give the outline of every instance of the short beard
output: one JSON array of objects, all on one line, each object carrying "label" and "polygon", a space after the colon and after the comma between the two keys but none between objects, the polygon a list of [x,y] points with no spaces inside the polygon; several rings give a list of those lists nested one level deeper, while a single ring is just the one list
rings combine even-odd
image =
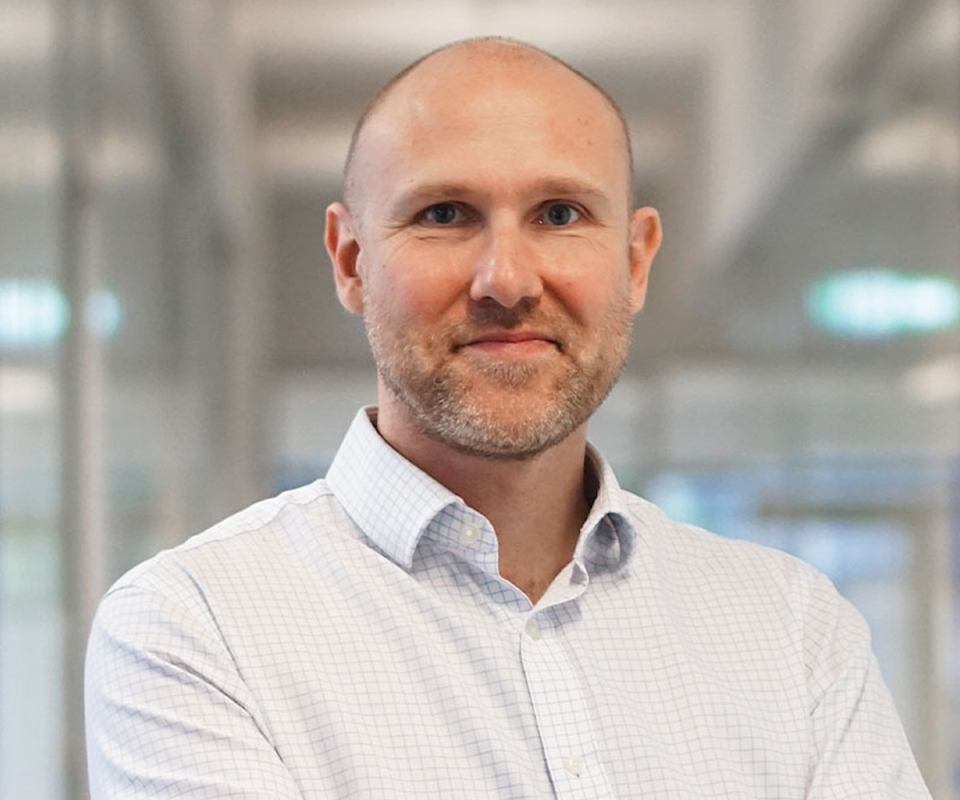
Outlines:
[{"label": "short beard", "polygon": [[[576,350],[579,331],[564,320],[553,319],[544,329],[561,333],[558,346],[566,363],[550,390],[549,401],[534,404],[524,397],[523,390],[542,368],[537,363],[500,361],[476,362],[473,373],[492,388],[485,402],[472,387],[473,380],[459,372],[450,356],[450,343],[464,340],[455,329],[419,342],[401,332],[402,326],[390,323],[390,311],[365,298],[365,324],[378,371],[385,386],[404,407],[424,435],[460,453],[495,460],[527,460],[561,443],[586,421],[611,391],[623,369],[631,336],[633,314],[626,300],[608,313],[598,337],[600,349],[587,363]],[[496,306],[462,329],[477,330],[478,323],[510,329],[528,320],[535,312],[523,314]],[[444,353],[434,369],[424,365],[430,353]]]}]

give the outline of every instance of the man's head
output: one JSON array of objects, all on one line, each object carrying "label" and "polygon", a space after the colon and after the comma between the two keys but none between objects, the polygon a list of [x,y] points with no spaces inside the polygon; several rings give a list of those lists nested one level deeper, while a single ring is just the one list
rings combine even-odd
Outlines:
[{"label": "man's head", "polygon": [[380,376],[380,401],[402,411],[423,433],[457,450],[494,458],[526,458],[558,443],[583,424],[614,384],[626,357],[633,314],[643,305],[649,268],[660,241],[659,219],[652,209],[631,210],[632,183],[629,144],[622,118],[609,96],[567,65],[527,45],[499,40],[474,40],[447,47],[415,63],[379,93],[358,127],[347,168],[347,205],[333,204],[327,211],[327,239],[341,301],[350,311],[363,314]]},{"label": "man's head", "polygon": [[396,85],[424,62],[448,50],[474,48],[482,53],[486,46],[499,51],[497,58],[513,58],[519,63],[540,58],[548,59],[593,87],[600,96],[604,98],[619,121],[623,136],[622,141],[626,169],[629,175],[630,203],[633,204],[633,157],[628,125],[621,109],[612,96],[599,84],[564,61],[541,49],[529,44],[501,37],[484,37],[447,44],[434,50],[412,62],[386,82],[375,94],[360,117],[353,130],[344,167],[344,198],[347,206],[352,210],[358,210],[362,196],[357,180],[356,162],[362,159],[358,155],[359,147],[368,119],[374,116]]}]

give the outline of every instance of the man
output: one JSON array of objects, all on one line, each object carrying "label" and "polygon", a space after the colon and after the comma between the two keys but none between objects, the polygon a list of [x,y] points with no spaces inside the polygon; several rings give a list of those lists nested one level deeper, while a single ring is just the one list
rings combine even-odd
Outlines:
[{"label": "man", "polygon": [[416,63],[381,91],[358,126],[346,169],[346,202],[327,209],[327,240],[340,301],[363,316],[379,372],[378,406],[359,412],[325,479],[259,504],[130,572],[110,590],[97,614],[88,657],[88,736],[93,797],[382,798],[928,798],[870,649],[865,623],[821,575],[788,556],[675,524],[646,502],[622,490],[600,455],[586,444],[586,421],[613,385],[626,357],[633,314],[641,308],[661,234],[658,214],[648,207],[631,212],[631,157],[623,118],[602,90],[556,59],[518,42],[479,39],[445,48]]}]

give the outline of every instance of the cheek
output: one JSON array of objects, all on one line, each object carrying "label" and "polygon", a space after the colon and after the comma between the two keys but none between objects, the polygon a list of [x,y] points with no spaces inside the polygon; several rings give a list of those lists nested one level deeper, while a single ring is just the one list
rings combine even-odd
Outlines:
[{"label": "cheek", "polygon": [[599,281],[594,280],[578,284],[570,288],[567,293],[567,306],[576,319],[589,329],[597,330],[603,327],[608,320],[613,310],[621,305],[624,290],[613,291],[612,287],[604,285]]},{"label": "cheek", "polygon": [[565,259],[566,267],[558,273],[554,282],[565,306],[579,319],[592,324],[602,321],[612,308],[619,308],[630,295],[629,264],[626,252],[615,251],[611,248],[594,245],[582,248],[571,248]]},{"label": "cheek", "polygon": [[381,294],[382,302],[396,315],[404,318],[414,325],[440,317],[463,295],[462,285],[447,275],[428,275],[421,272],[409,271],[399,275],[391,275],[383,287]]},{"label": "cheek", "polygon": [[460,298],[466,296],[467,290],[457,259],[447,248],[424,246],[419,243],[409,242],[392,253],[376,267],[372,282],[381,304],[390,309],[393,314],[404,317],[413,322],[440,316]]}]

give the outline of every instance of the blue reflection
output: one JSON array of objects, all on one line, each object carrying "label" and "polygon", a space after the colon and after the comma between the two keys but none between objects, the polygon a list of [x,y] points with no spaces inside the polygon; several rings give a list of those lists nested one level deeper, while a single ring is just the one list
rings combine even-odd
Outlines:
[{"label": "blue reflection", "polygon": [[[0,349],[11,351],[29,351],[55,346],[65,334],[71,321],[70,305],[62,289],[53,281],[37,278],[19,277],[0,281]],[[116,334],[123,322],[123,307],[115,293],[106,289],[97,289],[90,294],[84,309],[84,320],[93,334],[102,339],[108,339]]]},{"label": "blue reflection", "polygon": [[0,348],[11,350],[24,350],[37,349],[54,345],[64,334],[70,319],[69,304],[59,287],[47,280],[27,278],[15,278],[0,281]]}]

